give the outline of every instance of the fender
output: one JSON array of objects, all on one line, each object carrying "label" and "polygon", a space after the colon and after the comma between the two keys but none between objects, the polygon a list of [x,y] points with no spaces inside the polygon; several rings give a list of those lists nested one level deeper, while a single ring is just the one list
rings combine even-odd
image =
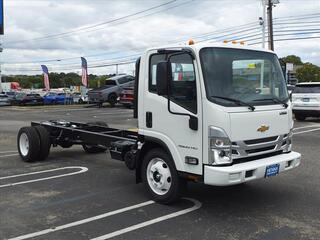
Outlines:
[{"label": "fender", "polygon": [[[146,153],[150,150],[156,148],[161,148],[167,152],[172,160],[173,160],[171,153],[167,145],[161,140],[153,137],[143,136],[140,135],[139,138],[143,140],[141,149],[139,149],[136,155],[136,183],[140,183],[142,182],[141,175],[141,167],[143,159]],[[175,164],[174,160],[173,163]]]}]

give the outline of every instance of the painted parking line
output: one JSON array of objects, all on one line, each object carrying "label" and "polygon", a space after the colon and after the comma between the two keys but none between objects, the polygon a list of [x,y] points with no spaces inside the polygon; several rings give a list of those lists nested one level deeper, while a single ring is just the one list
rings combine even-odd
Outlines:
[{"label": "painted parking line", "polygon": [[3,177],[0,177],[0,180],[9,179],[25,176],[27,176],[45,173],[63,170],[70,169],[80,169],[79,171],[63,174],[51,176],[49,177],[39,178],[25,181],[21,181],[7,184],[0,185],[0,188],[2,188],[14,186],[19,185],[36,182],[59,178],[69,176],[83,173],[89,170],[87,169],[89,168],[78,166],[71,166],[69,167],[56,168],[54,169],[46,170],[34,172],[20,174],[16,175],[12,175]]},{"label": "painted parking line", "polygon": [[[147,201],[142,203],[123,208],[113,211],[109,212],[99,215],[84,219],[66,224],[50,228],[36,232],[23,235],[7,239],[10,240],[22,240],[36,237],[48,234],[54,232],[73,227],[77,226],[94,221],[112,216],[132,210],[142,207],[150,205],[156,203],[153,201]],[[192,207],[182,210],[166,215],[147,221],[125,228],[119,230],[108,234],[97,237],[92,239],[98,240],[107,239],[124,234],[125,233],[133,231],[150,225],[170,219],[176,217],[183,215],[196,210],[200,208],[202,204],[198,200],[187,198],[183,198],[190,201],[194,203]]]},{"label": "painted parking line", "polygon": [[15,154],[11,154],[5,155],[0,156],[0,158],[10,157],[14,156],[18,156],[20,154],[16,153]]},{"label": "painted parking line", "polygon": [[125,228],[122,229],[111,233],[94,238],[90,239],[93,240],[104,240],[112,238],[129,232],[157,223],[186,214],[201,208],[202,204],[197,200],[189,198],[184,198],[186,199],[193,202],[195,204],[192,207],[182,210],[166,215],[147,221]]},{"label": "painted parking line", "polygon": [[1,151],[0,154],[14,153],[18,153],[17,152],[16,150],[11,150],[13,151]]},{"label": "painted parking line", "polygon": [[320,124],[315,124],[317,125],[311,125],[299,127],[293,128],[293,130],[296,130],[308,128],[315,128],[313,127],[319,128],[320,126]]},{"label": "painted parking line", "polygon": [[320,130],[320,128],[316,128],[316,129],[307,130],[303,131],[294,132],[293,135],[299,135],[297,134],[307,133],[311,132],[318,131]]}]

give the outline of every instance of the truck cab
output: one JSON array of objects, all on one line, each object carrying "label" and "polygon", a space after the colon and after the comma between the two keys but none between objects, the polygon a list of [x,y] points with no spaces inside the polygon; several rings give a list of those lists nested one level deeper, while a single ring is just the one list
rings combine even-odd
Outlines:
[{"label": "truck cab", "polygon": [[[141,153],[139,159],[142,163],[138,170],[149,191],[154,198],[158,200],[170,198],[170,192],[175,186],[173,182],[174,176],[177,171],[176,179],[186,179],[200,181],[210,185],[223,186],[239,184],[256,179],[273,176],[284,171],[297,167],[300,163],[300,154],[292,151],[292,131],[293,125],[291,104],[285,82],[278,59],[275,53],[271,51],[254,49],[246,46],[238,45],[193,44],[187,45],[148,49],[138,62],[138,89],[137,108],[139,134],[142,140],[139,146]],[[158,149],[149,156],[150,149]]]}]

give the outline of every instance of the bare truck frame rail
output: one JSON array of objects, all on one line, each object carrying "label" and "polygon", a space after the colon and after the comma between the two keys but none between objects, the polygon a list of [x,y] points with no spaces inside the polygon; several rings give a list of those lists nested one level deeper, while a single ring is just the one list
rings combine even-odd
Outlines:
[{"label": "bare truck frame rail", "polygon": [[[131,169],[133,168],[133,157],[136,153],[138,138],[138,133],[134,131],[123,130],[119,129],[111,128],[104,122],[99,122],[85,123],[64,121],[50,120],[52,121],[32,122],[30,127],[26,127],[19,131],[19,135],[33,132],[32,130],[36,131],[39,138],[39,144],[44,145],[48,142],[48,146],[39,146],[39,153],[28,156],[24,156],[23,152],[20,152],[25,161],[29,161],[44,160],[49,154],[51,143],[54,148],[59,145],[64,148],[68,148],[74,145],[82,145],[85,151],[89,153],[94,153],[103,152],[108,149],[113,159],[125,161],[127,166]],[[27,148],[34,147],[36,146],[31,146],[32,142],[28,142]],[[26,144],[18,140],[18,145]],[[41,151],[48,151],[42,154]]]}]

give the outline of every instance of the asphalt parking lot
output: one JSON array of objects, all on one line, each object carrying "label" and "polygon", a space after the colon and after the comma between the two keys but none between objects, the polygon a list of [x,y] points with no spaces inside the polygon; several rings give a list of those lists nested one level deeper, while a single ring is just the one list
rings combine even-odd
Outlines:
[{"label": "asphalt parking lot", "polygon": [[16,148],[16,135],[19,128],[29,124],[33,120],[60,119],[87,122],[95,120],[108,122],[111,127],[124,128],[136,127],[136,120],[132,118],[132,110],[121,108],[86,108],[79,105],[66,108],[56,107],[0,107],[0,239],[164,239],[226,239],[230,240],[241,239],[277,240],[292,239],[319,239],[320,233],[320,153],[319,147],[320,139],[320,120],[314,119],[295,123],[294,150],[302,153],[302,163],[300,167],[275,177],[232,187],[214,187],[191,183],[183,199],[170,207],[151,202],[141,184],[135,185],[134,172],[128,170],[123,163],[112,160],[108,154],[87,155],[80,146],[67,149],[53,148],[47,162],[25,163],[20,160]]}]

